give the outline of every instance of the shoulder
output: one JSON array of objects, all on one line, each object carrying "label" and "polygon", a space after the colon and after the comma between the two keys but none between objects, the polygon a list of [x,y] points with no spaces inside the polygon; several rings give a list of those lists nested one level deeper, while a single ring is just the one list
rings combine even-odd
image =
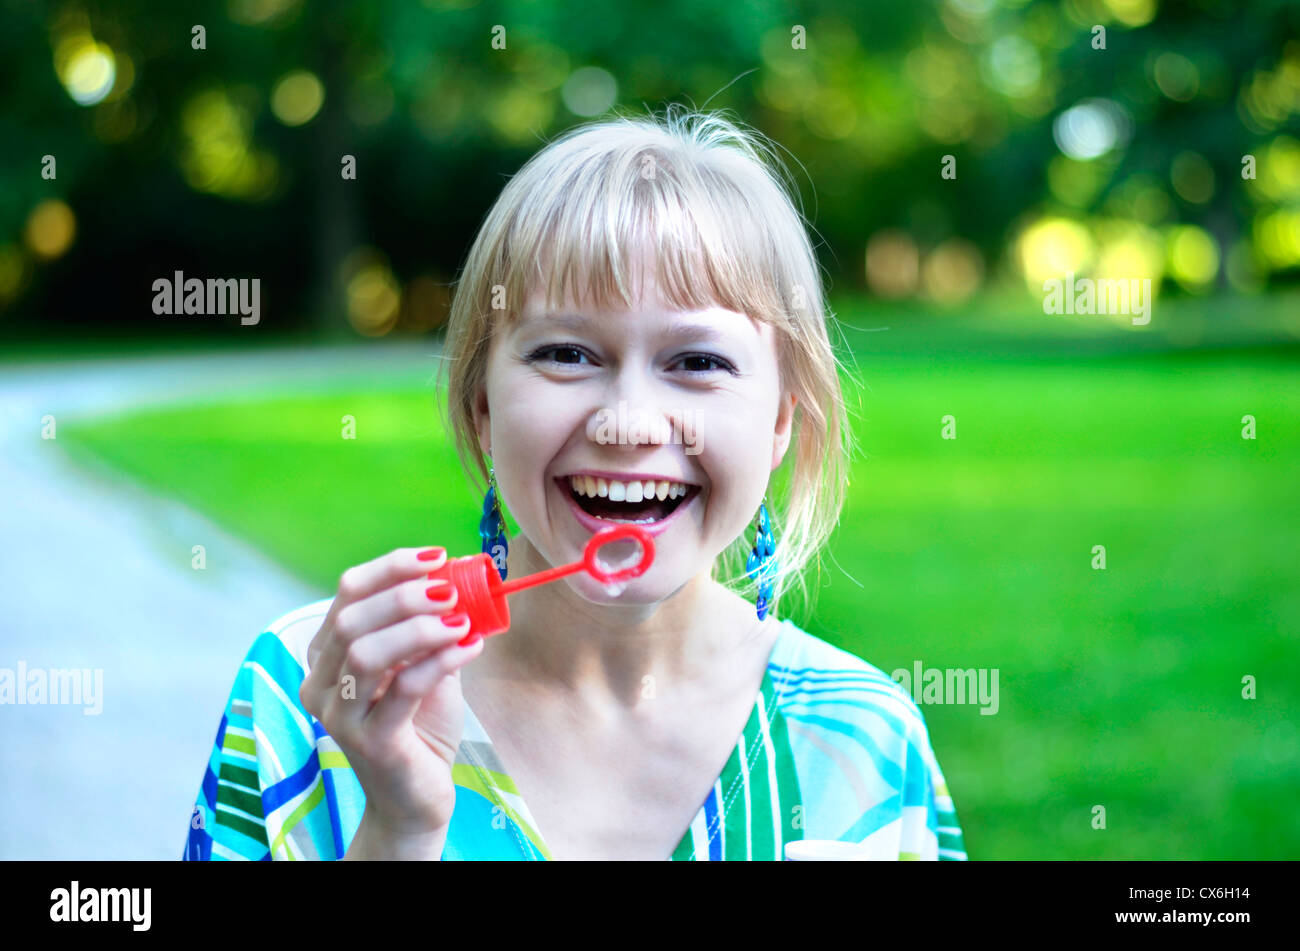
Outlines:
[{"label": "shoulder", "polygon": [[319,629],[333,599],[329,598],[302,606],[271,621],[256,638],[247,652],[238,673],[232,703],[237,699],[245,704],[242,711],[264,735],[262,739],[274,750],[288,748],[300,753],[314,748],[322,732],[314,719],[302,706],[299,691],[308,669],[307,650],[313,636]]},{"label": "shoulder", "polygon": [[308,668],[307,651],[312,639],[320,627],[333,601],[332,597],[301,606],[280,616],[264,626],[247,651],[240,672],[241,679],[253,675],[252,680],[270,680],[286,688],[291,686],[296,690],[306,676]]},{"label": "shoulder", "polygon": [[308,670],[307,651],[312,639],[319,630],[333,602],[333,596],[298,607],[277,618],[265,627],[253,647],[278,648],[294,660],[304,676]]},{"label": "shoulder", "polygon": [[782,619],[783,630],[773,651],[768,670],[779,702],[783,710],[804,710],[821,707],[832,708],[851,714],[853,710],[883,719],[896,726],[904,736],[925,738],[926,730],[923,714],[907,690],[883,671],[860,657],[804,630],[788,619]]},{"label": "shoulder", "polygon": [[343,858],[364,809],[364,794],[341,750],[311,713],[303,707],[299,693],[308,668],[307,649],[333,602],[331,598],[305,604],[271,621],[256,637],[241,665],[218,739],[218,757],[210,771],[215,792],[212,821],[217,827],[225,823],[225,798],[233,800],[241,812],[244,834],[252,837],[252,844],[221,829],[215,833],[229,853],[251,858],[292,859]]},{"label": "shoulder", "polygon": [[924,716],[907,689],[867,661],[785,620],[767,670],[805,805],[804,838],[869,842],[886,854],[906,858],[966,858],[960,830],[945,778],[934,753]]}]

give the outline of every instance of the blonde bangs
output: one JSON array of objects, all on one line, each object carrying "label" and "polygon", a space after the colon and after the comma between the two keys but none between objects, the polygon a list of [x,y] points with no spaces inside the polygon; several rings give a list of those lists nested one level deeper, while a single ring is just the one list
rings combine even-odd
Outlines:
[{"label": "blonde bangs", "polygon": [[769,217],[786,209],[779,188],[754,165],[740,166],[723,175],[703,164],[717,162],[716,154],[690,161],[660,130],[627,119],[598,133],[559,142],[511,182],[520,189],[519,201],[503,232],[493,282],[505,288],[507,322],[516,320],[529,293],[541,289],[549,309],[559,308],[566,298],[599,311],[626,308],[637,302],[646,275],[640,273],[645,249],[653,249],[653,280],[668,307],[692,311],[716,305],[768,323],[782,323],[788,307],[780,286],[790,286],[795,275],[782,275],[790,258],[774,238],[782,229]]}]

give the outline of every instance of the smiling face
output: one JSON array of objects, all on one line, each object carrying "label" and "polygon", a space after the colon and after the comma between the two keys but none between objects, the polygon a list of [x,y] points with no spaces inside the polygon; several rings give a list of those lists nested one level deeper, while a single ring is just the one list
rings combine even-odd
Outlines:
[{"label": "smiling face", "polygon": [[[794,398],[781,392],[775,335],[771,326],[719,307],[684,312],[667,307],[648,276],[632,308],[590,310],[569,299],[550,310],[539,290],[528,297],[518,321],[495,337],[488,358],[485,391],[479,392],[474,417],[480,445],[491,457],[503,501],[529,541],[552,566],[578,560],[594,531],[620,520],[641,522],[655,538],[654,566],[617,598],[583,572],[566,579],[576,592],[592,602],[649,603],[667,598],[691,579],[709,571],[715,558],[748,527],[790,442]],[[619,542],[614,557],[635,549]]]}]

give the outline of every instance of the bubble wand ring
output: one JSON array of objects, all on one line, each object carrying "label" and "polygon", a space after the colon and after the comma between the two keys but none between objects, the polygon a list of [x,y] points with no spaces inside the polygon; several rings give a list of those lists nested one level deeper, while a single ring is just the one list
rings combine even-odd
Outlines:
[{"label": "bubble wand ring", "polygon": [[[652,564],[655,554],[653,541],[650,535],[636,525],[624,524],[601,530],[590,539],[585,548],[582,561],[550,569],[498,585],[499,593],[508,594],[526,588],[547,583],[583,570],[599,581],[606,584],[628,581],[643,574]],[[613,572],[607,572],[598,565],[596,558],[597,551],[605,544],[627,538],[638,541],[642,549],[642,556],[636,565]]]},{"label": "bubble wand ring", "polygon": [[[551,582],[584,570],[602,584],[616,584],[629,581],[645,573],[652,565],[655,555],[653,539],[643,528],[634,524],[619,524],[599,531],[587,542],[582,560],[503,583],[490,555],[481,554],[451,559],[438,569],[429,573],[429,579],[446,579],[457,591],[457,610],[464,613],[470,621],[470,630],[458,643],[465,647],[478,636],[485,637],[508,630],[510,622],[506,595]],[[606,571],[597,563],[596,554],[604,545],[626,539],[635,540],[643,553],[636,564],[614,571]]]}]

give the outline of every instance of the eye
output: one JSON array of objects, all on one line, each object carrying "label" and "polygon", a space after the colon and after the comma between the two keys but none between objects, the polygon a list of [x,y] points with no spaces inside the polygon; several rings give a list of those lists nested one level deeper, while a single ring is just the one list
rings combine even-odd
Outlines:
[{"label": "eye", "polygon": [[689,364],[687,372],[698,373],[706,373],[721,370],[734,374],[736,372],[734,366],[724,359],[710,354],[697,353],[685,355],[678,360],[682,363]]},{"label": "eye", "polygon": [[548,362],[576,366],[581,365],[581,359],[589,356],[583,349],[570,345],[551,345],[541,347],[531,352],[526,359],[531,362],[554,354]]}]

